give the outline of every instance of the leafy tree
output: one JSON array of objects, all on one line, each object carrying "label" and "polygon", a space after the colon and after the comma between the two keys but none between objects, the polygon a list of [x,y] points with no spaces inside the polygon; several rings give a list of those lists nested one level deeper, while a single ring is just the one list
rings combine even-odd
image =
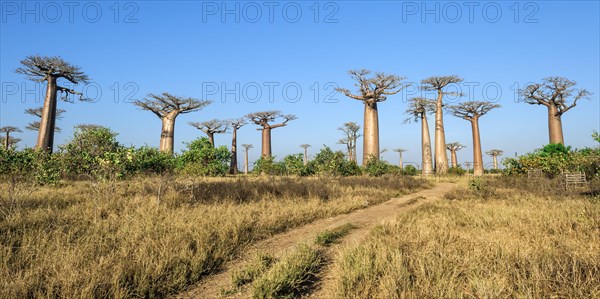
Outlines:
[{"label": "leafy tree", "polygon": [[231,154],[225,146],[213,147],[208,138],[202,137],[187,144],[187,149],[183,151],[178,160],[178,167],[182,173],[194,175],[211,176],[222,176],[226,175],[229,169],[229,165]]},{"label": "leafy tree", "polygon": [[103,157],[108,153],[115,153],[124,148],[116,139],[117,134],[108,128],[96,125],[90,125],[84,124],[76,126],[72,139],[66,144],[60,147],[60,151],[63,161],[64,171],[68,174],[92,174],[100,168],[99,159]]},{"label": "leafy tree", "polygon": [[348,161],[344,157],[344,153],[340,151],[333,151],[327,146],[325,146],[315,155],[314,159],[309,162],[309,167],[311,172],[319,175],[334,176],[347,176],[360,174],[360,168],[353,162]]}]

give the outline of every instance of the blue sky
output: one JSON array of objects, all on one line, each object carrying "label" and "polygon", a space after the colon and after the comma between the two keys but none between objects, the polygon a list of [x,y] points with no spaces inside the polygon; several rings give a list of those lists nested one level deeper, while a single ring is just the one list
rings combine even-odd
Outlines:
[{"label": "blue sky", "polygon": [[[599,1],[482,2],[474,6],[468,2],[379,1],[287,2],[186,1],[104,2],[39,2],[2,1],[0,27],[0,80],[3,84],[0,105],[0,125],[24,126],[33,119],[22,110],[42,105],[44,88],[13,72],[27,55],[58,55],[82,68],[92,79],[92,84],[75,87],[97,100],[93,103],[59,103],[59,107],[68,110],[58,124],[64,131],[56,136],[55,144],[64,144],[72,134],[73,124],[88,123],[104,125],[119,133],[118,139],[125,144],[158,146],[161,122],[152,113],[138,109],[127,100],[142,98],[149,93],[169,92],[178,95],[209,99],[215,102],[201,111],[179,116],[176,128],[176,150],[203,133],[186,124],[191,121],[237,118],[254,111],[273,110],[296,114],[298,118],[287,126],[273,131],[273,153],[279,157],[301,151],[299,144],[310,143],[314,152],[324,144],[343,150],[336,142],[342,135],[335,129],[348,120],[362,123],[363,104],[332,92],[334,85],[354,89],[346,70],[363,68],[405,76],[407,82],[417,82],[429,76],[457,74],[466,80],[461,89],[467,95],[460,100],[494,100],[503,106],[480,119],[483,151],[494,148],[504,150],[507,156],[525,153],[548,143],[547,114],[544,107],[516,102],[515,89],[548,76],[563,76],[578,82],[577,86],[594,92],[590,100],[583,100],[563,117],[565,142],[575,147],[592,146],[591,132],[600,129],[600,45]],[[403,124],[406,100],[416,94],[410,90],[393,96],[379,106],[381,148],[391,149],[382,157],[395,164],[399,159],[391,148],[405,147],[404,161],[420,163],[420,127],[416,124]],[[472,160],[471,130],[468,122],[446,113],[446,142],[458,141],[468,146],[458,154],[461,161]],[[251,161],[259,156],[260,133],[253,124],[240,129],[238,144],[253,143]],[[34,145],[37,132],[18,133],[21,147]],[[216,144],[229,146],[231,134],[216,136]]]}]

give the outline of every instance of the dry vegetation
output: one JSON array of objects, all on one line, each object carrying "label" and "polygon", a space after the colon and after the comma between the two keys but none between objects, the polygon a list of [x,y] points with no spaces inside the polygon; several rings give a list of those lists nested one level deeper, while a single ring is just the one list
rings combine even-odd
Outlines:
[{"label": "dry vegetation", "polygon": [[226,262],[245,249],[248,244],[286,230],[329,216],[345,213],[384,201],[391,197],[427,187],[428,183],[407,177],[295,178],[252,178],[194,179],[179,177],[152,177],[118,182],[77,182],[58,187],[34,187],[20,182],[12,189],[5,183],[0,183],[2,198],[14,198],[10,206],[0,203],[0,298],[48,297],[160,297],[180,291],[216,271]]},{"label": "dry vegetation", "polygon": [[424,205],[413,211],[399,216],[396,220],[376,227],[363,243],[346,247],[336,260],[336,298],[552,298],[600,298],[600,198],[594,192],[560,191],[555,181],[545,180],[528,183],[518,178],[498,178],[488,181],[472,181],[469,188],[458,189],[449,193],[444,201]]}]

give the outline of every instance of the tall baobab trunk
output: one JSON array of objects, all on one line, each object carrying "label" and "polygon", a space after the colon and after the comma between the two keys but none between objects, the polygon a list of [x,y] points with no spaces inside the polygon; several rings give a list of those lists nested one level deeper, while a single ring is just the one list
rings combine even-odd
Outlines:
[{"label": "tall baobab trunk", "polygon": [[214,144],[214,134],[212,133],[207,133],[207,135],[209,139],[209,141],[212,147],[216,146]]},{"label": "tall baobab trunk", "polygon": [[403,171],[403,161],[402,152],[399,153],[400,157],[399,162],[400,171]]},{"label": "tall baobab trunk", "polygon": [[55,118],[57,106],[57,79],[52,76],[47,76],[47,89],[42,112],[42,116],[40,121],[40,125],[36,147],[36,149],[52,152],[55,126]]},{"label": "tall baobab trunk", "polygon": [[495,155],[492,156],[493,160],[493,165],[494,169],[498,170],[496,169],[498,169],[497,156]]},{"label": "tall baobab trunk", "polygon": [[458,166],[457,159],[457,155],[456,150],[451,150],[451,157],[452,167],[456,167]]},{"label": "tall baobab trunk", "polygon": [[364,118],[363,155],[363,159],[362,164],[365,165],[368,160],[372,155],[378,161],[380,156],[379,145],[379,140],[378,117],[377,103],[373,103],[371,104],[365,103]]},{"label": "tall baobab trunk", "polygon": [[175,119],[178,114],[169,113],[168,115],[162,118],[162,126],[160,142],[159,147],[159,151],[167,153],[173,153],[174,147],[174,139]]},{"label": "tall baobab trunk", "polygon": [[262,156],[265,157],[271,157],[272,152],[271,151],[271,128],[269,127],[263,127],[262,132]]},{"label": "tall baobab trunk", "polygon": [[443,174],[447,173],[448,167],[448,161],[446,149],[446,145],[444,128],[443,119],[443,102],[442,104],[443,95],[442,91],[438,89],[438,97],[436,103],[435,126],[435,169],[438,174]]},{"label": "tall baobab trunk", "polygon": [[308,147],[305,147],[304,150],[304,159],[303,163],[305,167],[306,166],[308,165]]},{"label": "tall baobab trunk", "polygon": [[231,154],[231,158],[230,169],[229,173],[232,174],[237,174],[238,170],[237,163],[237,129],[235,126],[232,128],[232,132],[233,136],[232,139]]},{"label": "tall baobab trunk", "polygon": [[249,168],[249,164],[248,149],[245,150],[244,168],[244,174],[247,175],[248,175]]},{"label": "tall baobab trunk", "polygon": [[564,145],[564,139],[563,135],[561,115],[555,105],[548,105],[548,117],[549,137],[550,143],[559,143]]},{"label": "tall baobab trunk", "polygon": [[431,144],[430,135],[427,118],[425,114],[422,114],[421,118],[422,128],[422,171],[423,175],[428,175],[433,173],[433,168],[431,148]]},{"label": "tall baobab trunk", "polygon": [[482,176],[484,173],[483,162],[480,138],[480,135],[478,123],[478,117],[475,117],[470,121],[472,126],[473,146],[473,172],[474,176]]}]

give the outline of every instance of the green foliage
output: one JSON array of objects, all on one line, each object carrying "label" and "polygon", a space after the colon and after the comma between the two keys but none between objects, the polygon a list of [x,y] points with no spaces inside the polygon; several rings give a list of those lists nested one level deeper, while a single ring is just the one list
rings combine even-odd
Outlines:
[{"label": "green foliage", "polygon": [[208,138],[203,137],[188,143],[186,148],[178,159],[178,169],[183,173],[192,175],[213,176],[223,176],[228,173],[231,154],[225,146],[215,147],[212,146]]},{"label": "green foliage", "polygon": [[161,152],[156,148],[145,146],[138,148],[131,148],[127,150],[127,158],[130,163],[129,172],[137,174],[142,173],[155,173],[159,174],[172,171],[176,165],[176,159],[172,154]]},{"label": "green foliage", "polygon": [[275,175],[285,175],[285,164],[282,162],[275,162],[274,157],[260,157],[255,163],[253,170],[253,172],[258,174]]},{"label": "green foliage", "polygon": [[462,167],[458,166],[456,166],[448,168],[448,174],[460,176],[464,175],[467,172]]},{"label": "green foliage", "polygon": [[282,162],[285,169],[285,173],[288,175],[292,175],[305,176],[310,174],[310,171],[308,167],[304,165],[304,155],[300,153],[301,154],[297,154],[289,155],[285,156]]},{"label": "green foliage", "polygon": [[0,175],[5,176],[11,176],[20,180],[33,180],[39,184],[55,185],[60,181],[61,167],[61,162],[58,156],[41,151],[37,151],[32,149],[25,149],[21,151],[0,149]]},{"label": "green foliage", "polygon": [[386,162],[378,159],[373,156],[371,156],[367,161],[364,166],[364,170],[368,175],[377,177],[389,173],[391,169],[390,165]]},{"label": "green foliage", "polygon": [[585,148],[580,150],[573,150],[560,144],[551,144],[535,151],[515,158],[508,158],[504,160],[505,170],[505,174],[510,175],[526,174],[529,169],[541,169],[549,177],[554,177],[558,175],[563,171],[581,171],[585,172],[589,179],[600,175],[600,161],[591,157],[596,156],[600,156],[600,149]]},{"label": "green foliage", "polygon": [[406,165],[408,166],[404,166],[403,169],[402,173],[405,175],[407,175],[414,176],[418,174],[418,170],[415,166],[411,165]]},{"label": "green foliage", "polygon": [[600,133],[594,130],[591,136],[592,136],[592,137],[596,142],[600,143]]},{"label": "green foliage", "polygon": [[344,154],[340,151],[333,151],[328,146],[324,146],[315,156],[315,158],[309,162],[309,171],[318,175],[331,176],[344,176],[357,175],[361,173],[360,167],[353,162],[346,161]]},{"label": "green foliage", "polygon": [[59,153],[61,156],[64,172],[70,175],[85,174],[91,175],[100,170],[101,159],[103,164],[110,163],[106,161],[117,162],[110,159],[115,159],[116,153],[124,148],[116,139],[117,133],[114,132],[107,128],[98,126],[80,126],[75,129],[73,137],[68,143],[60,147]]}]

